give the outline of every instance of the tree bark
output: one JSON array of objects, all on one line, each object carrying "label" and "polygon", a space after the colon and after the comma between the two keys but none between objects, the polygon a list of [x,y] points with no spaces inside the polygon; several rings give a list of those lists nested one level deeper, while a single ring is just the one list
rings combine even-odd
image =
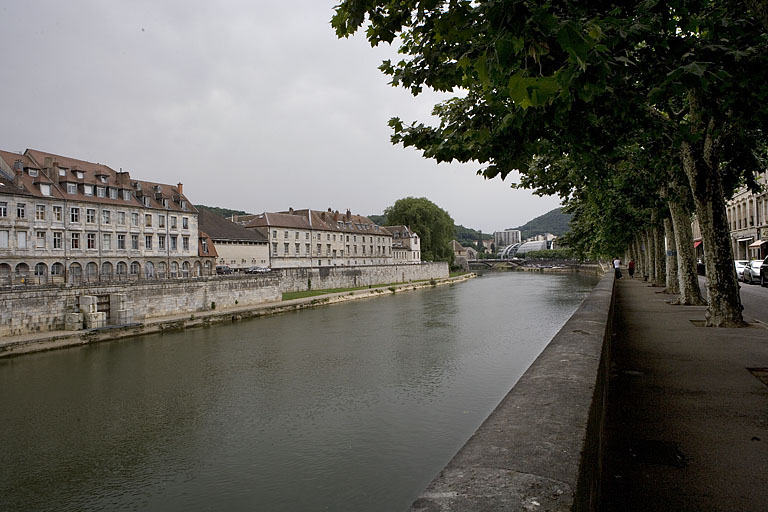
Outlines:
[{"label": "tree bark", "polygon": [[702,297],[696,267],[696,262],[693,247],[693,238],[691,224],[691,216],[682,205],[670,200],[669,205],[678,255],[677,261],[678,265],[679,293],[679,305],[702,305],[707,304]]},{"label": "tree bark", "polygon": [[653,267],[652,262],[653,260],[649,234],[647,229],[642,232],[642,239],[644,259],[644,275],[643,273],[644,280],[648,282],[652,285],[653,283]]},{"label": "tree bark", "polygon": [[709,303],[706,316],[706,325],[717,327],[740,327],[745,325],[742,314],[738,283],[733,262],[733,257],[721,178],[718,172],[719,162],[717,158],[717,142],[714,138],[715,122],[710,118],[706,124],[702,121],[695,96],[690,95],[691,128],[695,133],[703,135],[695,142],[683,141],[681,148],[683,167],[692,191],[702,237]]},{"label": "tree bark", "polygon": [[658,225],[651,229],[652,244],[654,251],[654,278],[653,285],[656,286],[661,287],[665,286],[666,282],[665,259],[666,261],[665,253],[664,242],[661,230]]},{"label": "tree bark", "polygon": [[678,268],[676,244],[674,230],[671,218],[668,216],[664,218],[664,228],[667,247],[666,254],[666,292],[672,294],[680,294],[680,289],[678,275]]}]

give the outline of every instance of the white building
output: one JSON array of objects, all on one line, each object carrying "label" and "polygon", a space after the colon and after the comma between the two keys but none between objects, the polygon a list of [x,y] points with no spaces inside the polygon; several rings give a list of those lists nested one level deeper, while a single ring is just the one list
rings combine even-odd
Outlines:
[{"label": "white building", "polygon": [[498,250],[509,245],[514,244],[521,242],[521,231],[516,229],[505,229],[507,230],[494,232],[494,242],[495,246]]},{"label": "white building", "polygon": [[421,262],[420,237],[406,226],[399,225],[397,226],[386,226],[383,228],[392,234],[392,251],[394,264],[417,264]]}]

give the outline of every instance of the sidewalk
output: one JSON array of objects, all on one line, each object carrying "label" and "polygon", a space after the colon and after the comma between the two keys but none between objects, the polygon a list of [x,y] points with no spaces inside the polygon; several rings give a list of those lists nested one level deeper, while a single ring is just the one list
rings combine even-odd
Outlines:
[{"label": "sidewalk", "polygon": [[625,278],[616,282],[613,352],[607,411],[606,442],[603,472],[602,511],[768,511],[768,383],[761,382],[749,369],[768,368],[768,328],[762,323],[739,329],[721,329],[698,327],[690,320],[704,320],[705,307],[674,306],[668,303],[674,298],[638,279]]}]

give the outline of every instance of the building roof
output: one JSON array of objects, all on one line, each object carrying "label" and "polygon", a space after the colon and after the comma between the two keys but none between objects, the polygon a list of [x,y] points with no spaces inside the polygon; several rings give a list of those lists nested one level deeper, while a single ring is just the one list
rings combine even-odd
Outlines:
[{"label": "building roof", "polygon": [[[384,228],[375,224],[367,217],[353,214],[348,210],[345,215],[329,208],[327,211],[322,211],[307,209],[295,210],[291,209],[283,212],[266,212],[253,216],[250,221],[245,224],[247,228],[281,228],[332,231],[365,235],[386,236],[391,236],[390,232]],[[238,216],[239,221],[243,216]]]},{"label": "building roof", "polygon": [[[196,209],[182,193],[180,183],[176,186],[132,179],[127,171],[116,171],[103,164],[90,162],[33,149],[28,149],[22,154],[0,151],[0,170],[12,180],[16,174],[16,164],[18,160],[23,171],[20,177],[24,189],[33,196],[72,199],[87,202],[159,209],[173,211],[195,213]],[[77,194],[71,194],[67,192],[67,183],[77,183]],[[44,195],[40,189],[43,184],[50,185],[50,195]],[[112,198],[109,194],[109,190],[118,190],[117,198]],[[92,186],[92,194],[85,195],[85,186]],[[125,190],[131,191],[130,197],[126,200],[122,193]],[[99,197],[97,187],[103,187],[104,197]],[[148,206],[143,203],[143,197],[147,197]]]},{"label": "building roof", "polygon": [[199,230],[207,234],[214,243],[217,241],[254,242],[266,243],[267,239],[262,233],[256,230],[247,229],[220,216],[203,207],[198,207],[198,226]]}]

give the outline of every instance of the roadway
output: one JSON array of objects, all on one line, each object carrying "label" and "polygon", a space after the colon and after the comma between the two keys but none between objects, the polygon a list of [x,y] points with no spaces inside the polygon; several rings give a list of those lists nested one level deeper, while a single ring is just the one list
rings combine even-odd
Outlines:
[{"label": "roadway", "polygon": [[[744,308],[743,313],[745,320],[749,321],[755,319],[768,325],[768,287],[762,287],[758,284],[749,284],[740,282],[740,295],[742,304]],[[706,294],[706,287],[705,278],[700,276],[699,280],[703,295]]]}]

